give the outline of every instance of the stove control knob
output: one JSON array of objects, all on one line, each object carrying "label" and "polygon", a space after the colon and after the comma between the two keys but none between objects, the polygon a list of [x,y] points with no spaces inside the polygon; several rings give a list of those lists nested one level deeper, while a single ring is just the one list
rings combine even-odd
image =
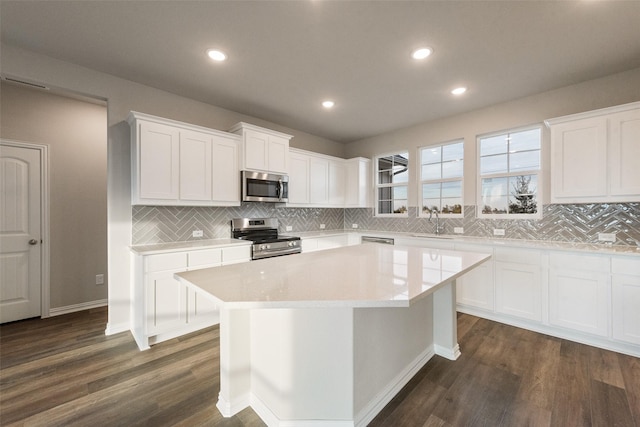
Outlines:
[{"label": "stove control knob", "polygon": [[263,244],[263,245],[260,246],[260,250],[264,250],[268,248],[268,246]]},{"label": "stove control knob", "polygon": [[271,247],[268,243],[266,246],[266,249],[270,249]]}]

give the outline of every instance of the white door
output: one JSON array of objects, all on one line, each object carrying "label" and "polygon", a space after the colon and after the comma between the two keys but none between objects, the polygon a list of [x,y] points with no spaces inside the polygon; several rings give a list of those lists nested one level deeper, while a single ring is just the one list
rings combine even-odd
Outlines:
[{"label": "white door", "polygon": [[41,316],[41,169],[40,150],[4,145],[0,146],[0,323]]}]

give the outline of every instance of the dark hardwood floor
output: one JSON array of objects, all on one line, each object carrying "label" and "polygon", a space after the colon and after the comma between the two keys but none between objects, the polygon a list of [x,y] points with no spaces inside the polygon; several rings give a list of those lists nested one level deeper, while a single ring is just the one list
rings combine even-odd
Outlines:
[{"label": "dark hardwood floor", "polygon": [[[53,426],[264,426],[262,422],[250,408],[229,419],[222,418],[215,407],[219,382],[218,328],[214,327],[157,345],[144,352],[139,352],[129,332],[105,337],[106,309],[98,309],[46,319],[31,319],[0,326],[0,426]],[[459,313],[459,341],[463,355],[455,362],[435,356],[369,425],[376,426],[640,426],[640,359],[566,341]]]}]

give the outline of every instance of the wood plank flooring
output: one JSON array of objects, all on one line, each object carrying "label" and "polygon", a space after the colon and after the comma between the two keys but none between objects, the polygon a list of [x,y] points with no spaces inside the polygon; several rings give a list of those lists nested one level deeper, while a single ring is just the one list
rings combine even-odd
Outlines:
[{"label": "wood plank flooring", "polygon": [[[0,326],[0,425],[5,426],[265,426],[250,408],[229,419],[221,417],[215,406],[219,384],[219,329],[214,327],[157,345],[144,352],[139,352],[129,332],[105,337],[106,309],[97,309],[46,319],[31,319]],[[640,427],[640,359],[566,341],[459,313],[458,326],[462,356],[455,362],[437,356],[427,363],[369,425],[374,426],[634,426]]]}]

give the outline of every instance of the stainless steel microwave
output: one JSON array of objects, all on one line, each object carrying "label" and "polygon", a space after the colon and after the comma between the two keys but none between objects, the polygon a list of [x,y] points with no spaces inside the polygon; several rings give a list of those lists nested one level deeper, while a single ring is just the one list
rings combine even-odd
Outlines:
[{"label": "stainless steel microwave", "polygon": [[288,189],[289,177],[286,175],[274,174],[250,171],[242,171],[241,175],[242,201],[265,202],[288,202]]}]

